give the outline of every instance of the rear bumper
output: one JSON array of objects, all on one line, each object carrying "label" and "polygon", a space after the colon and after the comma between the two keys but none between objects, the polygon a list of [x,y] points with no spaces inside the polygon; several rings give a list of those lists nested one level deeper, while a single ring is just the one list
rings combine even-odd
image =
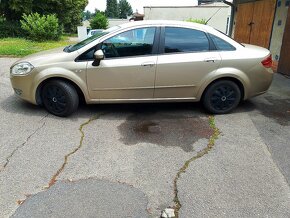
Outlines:
[{"label": "rear bumper", "polygon": [[264,68],[263,66],[263,68],[259,70],[254,70],[256,71],[252,73],[251,72],[249,76],[251,82],[249,91],[247,96],[245,96],[245,100],[246,99],[263,94],[269,89],[272,83],[273,78],[274,74],[273,70],[270,68]]}]

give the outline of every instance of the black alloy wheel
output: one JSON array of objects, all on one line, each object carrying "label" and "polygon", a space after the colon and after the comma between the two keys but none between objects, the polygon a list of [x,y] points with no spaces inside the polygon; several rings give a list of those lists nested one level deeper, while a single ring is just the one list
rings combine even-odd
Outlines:
[{"label": "black alloy wheel", "polygon": [[233,109],[237,107],[241,99],[241,93],[240,89],[236,83],[232,81],[226,80],[220,80],[216,82],[215,82],[208,87],[205,92],[202,99],[204,107],[210,112],[216,114],[223,114],[231,112]]},{"label": "black alloy wheel", "polygon": [[63,117],[71,115],[71,114],[77,110],[79,102],[79,97],[75,88],[70,84],[64,81],[60,80],[51,80],[44,85],[42,89],[41,97],[42,97],[43,104],[47,111],[57,116]]}]

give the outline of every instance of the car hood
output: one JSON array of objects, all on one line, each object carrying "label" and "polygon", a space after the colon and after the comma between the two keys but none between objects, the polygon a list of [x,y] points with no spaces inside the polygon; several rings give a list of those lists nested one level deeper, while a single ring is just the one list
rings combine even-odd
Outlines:
[{"label": "car hood", "polygon": [[21,62],[28,62],[32,64],[35,67],[48,64],[59,62],[71,59],[71,56],[74,56],[70,53],[64,52],[64,47],[60,47],[60,48],[53,49],[40,52],[30,55],[24,57],[13,64],[14,65]]}]

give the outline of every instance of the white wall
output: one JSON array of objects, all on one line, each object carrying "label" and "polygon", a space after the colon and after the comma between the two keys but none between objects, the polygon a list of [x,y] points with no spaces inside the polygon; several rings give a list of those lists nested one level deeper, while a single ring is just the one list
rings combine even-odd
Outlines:
[{"label": "white wall", "polygon": [[[281,6],[276,8],[276,13],[273,26],[272,35],[271,39],[270,50],[273,56],[273,59],[277,61],[279,61],[282,43],[284,32],[285,27],[287,18],[288,11],[288,7],[285,6],[286,2],[286,0],[281,0]],[[278,21],[281,21],[281,25],[278,25]]]},{"label": "white wall", "polygon": [[87,27],[83,26],[78,26],[77,28],[78,36],[78,40],[79,42],[87,38]]},{"label": "white wall", "polygon": [[117,25],[121,25],[121,24],[129,22],[129,19],[108,19],[109,23],[109,28]]},{"label": "white wall", "polygon": [[208,23],[208,25],[213,27],[227,34],[227,25],[228,19],[230,15],[231,10],[229,6],[223,4],[222,6],[199,6],[191,7],[193,6],[185,7],[144,7],[145,16],[144,19],[147,20],[179,20],[183,21],[190,18],[197,19],[203,19],[208,20],[213,15],[212,19]]}]

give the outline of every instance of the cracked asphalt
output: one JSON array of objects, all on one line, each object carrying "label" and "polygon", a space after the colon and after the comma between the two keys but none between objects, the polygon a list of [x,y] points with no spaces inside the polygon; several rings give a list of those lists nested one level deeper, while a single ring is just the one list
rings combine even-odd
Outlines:
[{"label": "cracked asphalt", "polygon": [[290,217],[290,191],[289,187],[290,175],[290,80],[277,74],[268,93],[245,102],[232,114],[211,117],[205,113],[198,103],[158,104],[89,105],[80,107],[77,113],[68,118],[60,118],[49,114],[42,108],[22,101],[14,95],[9,79],[9,67],[16,59],[0,58],[0,115],[1,119],[0,138],[0,217],[155,217],[159,217],[162,210],[169,207],[174,208],[179,217]]}]

